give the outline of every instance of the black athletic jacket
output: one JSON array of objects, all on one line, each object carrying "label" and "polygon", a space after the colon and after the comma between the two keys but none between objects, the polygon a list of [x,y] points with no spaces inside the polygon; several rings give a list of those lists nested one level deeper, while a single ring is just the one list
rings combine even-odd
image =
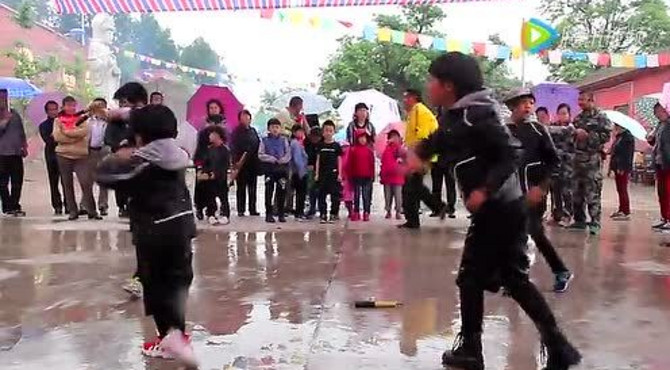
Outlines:
[{"label": "black athletic jacket", "polygon": [[520,141],[523,149],[523,154],[521,164],[518,171],[522,189],[524,193],[534,186],[541,186],[546,190],[548,186],[552,173],[557,170],[560,163],[560,159],[550,135],[544,126],[536,122],[526,120],[519,123],[512,123],[507,125],[512,135]]},{"label": "black athletic jacket", "polygon": [[483,188],[489,195],[489,199],[505,202],[514,201],[522,197],[517,171],[521,147],[519,143],[501,122],[497,104],[492,98],[489,90],[482,90],[463,97],[440,116],[439,129],[417,145],[416,150],[419,157],[426,161],[436,154],[454,165],[454,174],[465,200],[473,190]]}]

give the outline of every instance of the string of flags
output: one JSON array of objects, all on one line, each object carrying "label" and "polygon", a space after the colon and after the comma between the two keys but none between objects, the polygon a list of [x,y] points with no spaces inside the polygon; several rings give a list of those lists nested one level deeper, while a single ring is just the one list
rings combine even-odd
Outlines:
[{"label": "string of flags", "polygon": [[[429,50],[444,51],[459,51],[466,54],[484,57],[494,60],[519,60],[523,55],[522,45],[514,46],[501,45],[489,42],[475,42],[450,38],[444,38],[381,27],[371,24],[361,27],[350,21],[338,19],[329,19],[316,16],[309,16],[298,10],[285,11],[263,10],[260,17],[267,20],[273,20],[297,26],[307,25],[319,29],[330,30],[341,27],[356,33],[365,40],[398,44],[410,47],[418,47]],[[538,56],[551,64],[558,65],[568,61],[586,61],[595,66],[606,67],[651,68],[670,65],[670,52],[652,54],[648,53],[642,54],[580,52],[569,50],[554,49],[539,51]]]},{"label": "string of flags", "polygon": [[297,84],[288,80],[276,80],[265,78],[240,76],[229,73],[219,73],[214,71],[201,69],[163,60],[140,54],[127,50],[116,49],[116,52],[128,57],[147,63],[160,68],[203,76],[214,77],[212,78],[226,77],[230,81],[253,82],[261,83],[262,82],[271,82],[283,85],[287,85],[309,89],[317,88],[316,82],[312,82],[308,84]]}]

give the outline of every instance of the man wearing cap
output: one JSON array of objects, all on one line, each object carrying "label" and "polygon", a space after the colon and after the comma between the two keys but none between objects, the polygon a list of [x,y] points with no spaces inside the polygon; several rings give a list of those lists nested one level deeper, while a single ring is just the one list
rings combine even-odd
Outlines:
[{"label": "man wearing cap", "polygon": [[[575,133],[575,152],[573,192],[573,202],[574,222],[569,228],[575,230],[584,230],[588,227],[591,235],[598,235],[601,227],[601,200],[603,181],[601,170],[603,147],[609,140],[612,127],[610,120],[595,106],[593,93],[581,91],[577,102],[583,111],[574,119]],[[590,223],[586,224],[585,204],[588,209]]]},{"label": "man wearing cap", "polygon": [[518,170],[521,183],[521,187],[527,198],[529,207],[528,231],[535,244],[551,268],[555,276],[554,292],[564,292],[573,276],[567,269],[546,235],[542,221],[542,217],[546,210],[546,196],[548,191],[552,173],[558,168],[560,161],[557,151],[545,126],[535,121],[533,114],[535,98],[530,90],[522,88],[515,90],[505,98],[505,103],[511,112],[511,121],[507,126],[514,137],[521,142],[523,149],[523,157]]}]

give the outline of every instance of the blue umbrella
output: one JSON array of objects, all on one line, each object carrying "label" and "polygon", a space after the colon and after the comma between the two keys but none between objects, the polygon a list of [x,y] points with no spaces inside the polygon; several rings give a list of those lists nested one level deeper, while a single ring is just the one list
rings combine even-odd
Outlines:
[{"label": "blue umbrella", "polygon": [[25,80],[20,79],[11,77],[0,77],[0,89],[4,89],[8,90],[9,96],[11,98],[31,98],[42,93],[42,91],[31,83]]}]

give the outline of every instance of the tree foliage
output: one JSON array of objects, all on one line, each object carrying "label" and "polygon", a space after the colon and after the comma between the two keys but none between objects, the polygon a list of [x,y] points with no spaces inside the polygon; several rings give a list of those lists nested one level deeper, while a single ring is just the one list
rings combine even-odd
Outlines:
[{"label": "tree foliage", "polygon": [[[322,71],[321,92],[334,99],[342,92],[373,88],[398,99],[406,88],[413,88],[422,90],[425,83],[428,68],[432,60],[441,54],[437,51],[406,47],[402,45],[363,40],[348,36],[341,39],[339,48],[331,57],[328,64]],[[437,30],[439,23],[447,17],[440,7],[427,5],[405,6],[401,15],[380,15],[375,18],[377,26],[441,37],[446,36]],[[508,88],[521,83],[510,76],[510,72],[504,63],[481,59],[482,67],[489,85],[496,90]]]},{"label": "tree foliage", "polygon": [[[202,37],[197,37],[192,43],[181,50],[180,60],[182,64],[192,67],[217,72],[226,72],[220,62],[220,57]],[[217,83],[217,78],[215,77],[196,75],[194,79],[197,84],[213,84]]]},{"label": "tree foliage", "polygon": [[[658,52],[670,48],[670,18],[667,4],[662,0],[542,0],[541,11],[555,25],[562,36],[557,48],[585,52],[631,53],[644,52]],[[586,61],[564,61],[559,65],[549,65],[553,79],[573,82],[581,79],[597,68]]]}]

